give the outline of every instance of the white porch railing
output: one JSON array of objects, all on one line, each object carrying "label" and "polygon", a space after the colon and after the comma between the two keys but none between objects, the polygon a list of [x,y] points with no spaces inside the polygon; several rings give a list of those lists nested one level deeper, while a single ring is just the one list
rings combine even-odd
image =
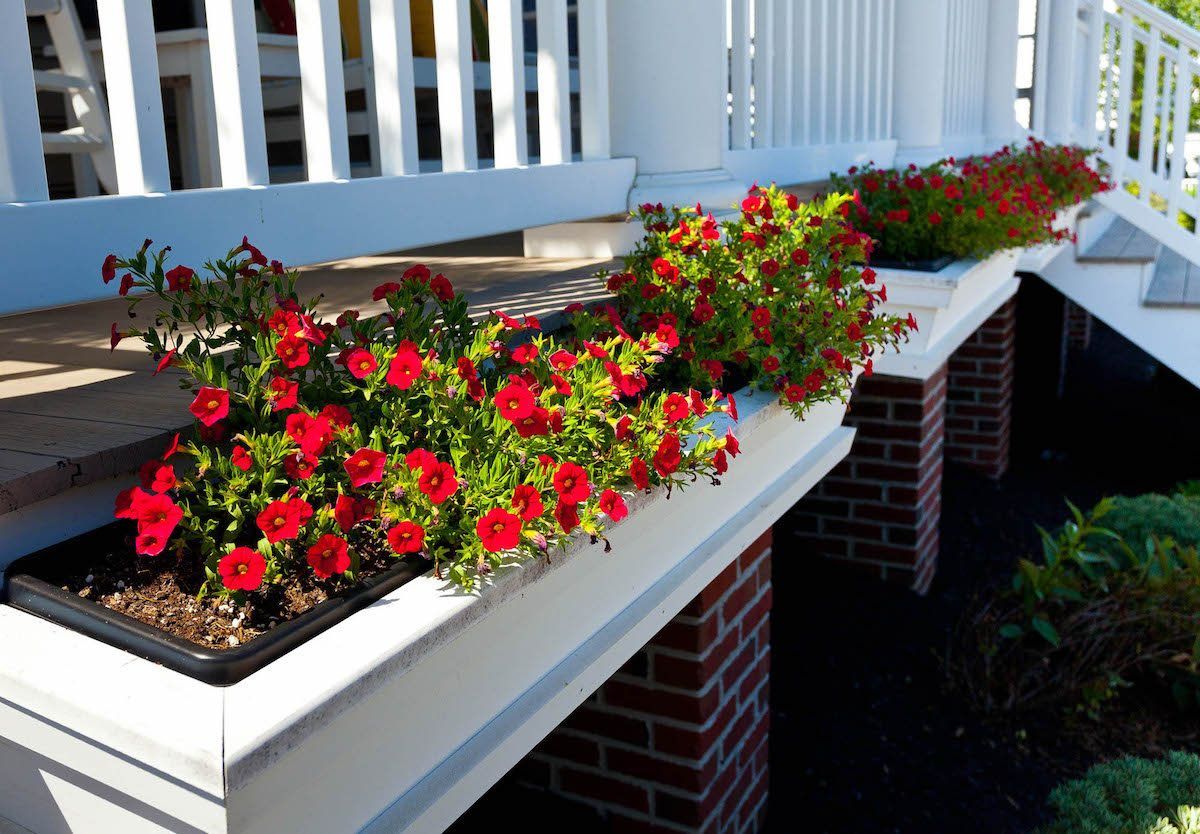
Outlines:
[{"label": "white porch railing", "polygon": [[1120,187],[1101,198],[1108,206],[1193,261],[1200,263],[1200,243],[1195,235],[1200,212],[1195,180],[1196,150],[1188,151],[1193,108],[1200,99],[1197,73],[1200,69],[1200,33],[1142,0],[1043,0],[1036,48],[1034,128],[1050,139],[1098,147]]},{"label": "white porch railing", "polygon": [[[802,182],[824,179],[831,170],[872,159],[888,165],[897,147],[892,123],[895,20],[898,0],[729,0],[729,36],[730,64],[728,150],[724,155],[725,167],[748,181]],[[988,0],[964,0],[973,4]]]},{"label": "white porch railing", "polygon": [[[338,0],[296,0],[301,116],[290,125],[304,140],[304,181],[271,184],[267,165],[263,78],[252,4],[246,0],[206,0],[208,55],[219,166],[219,187],[171,191],[151,0],[98,0],[107,112],[117,194],[50,201],[29,42],[21,6],[43,15],[70,6],[71,0],[0,0],[0,245],[7,267],[0,314],[103,297],[96,267],[110,250],[133,249],[145,238],[173,245],[178,262],[199,263],[248,235],[260,248],[293,264],[308,264],[616,214],[645,199],[728,205],[754,180],[790,184],[817,180],[853,164],[974,153],[1014,137],[1016,3],[1006,0],[577,0],[576,57],[569,54],[568,0],[536,0],[536,73],[526,73],[523,0],[489,0],[487,32],[493,149],[478,147],[469,0],[433,0],[440,172],[418,160],[414,67],[409,0],[358,0],[365,36],[361,74],[373,117],[354,112],[353,130],[372,120],[374,176],[351,178]],[[538,158],[531,158],[525,105],[528,83],[536,84]],[[572,142],[572,90],[578,89],[578,141]],[[90,61],[81,39],[73,52]]]}]

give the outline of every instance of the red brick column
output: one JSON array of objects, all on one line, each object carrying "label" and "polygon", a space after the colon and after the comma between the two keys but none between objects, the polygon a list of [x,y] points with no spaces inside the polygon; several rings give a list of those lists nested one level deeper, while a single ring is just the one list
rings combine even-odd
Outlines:
[{"label": "red brick column", "polygon": [[1064,303],[1064,328],[1066,335],[1067,346],[1073,349],[1086,350],[1090,345],[1092,333],[1092,317],[1089,311],[1070,300],[1066,299]]},{"label": "red brick column", "polygon": [[824,555],[890,581],[902,582],[922,593],[928,589],[936,568],[940,514],[947,373],[945,365],[924,381],[878,375],[859,379],[844,423],[858,429],[850,454],[787,515],[779,527],[790,529],[799,541],[803,552]]},{"label": "red brick column", "polygon": [[745,834],[763,829],[768,783],[767,759],[769,719],[769,615],[772,598],[770,574],[771,534],[769,529],[635,656],[519,765],[522,779],[598,810],[616,832],[691,832]]},{"label": "red brick column", "polygon": [[947,459],[967,465],[994,479],[1001,477],[1009,468],[1012,400],[1016,337],[1016,299],[1010,299],[987,320],[949,359],[945,447]]}]

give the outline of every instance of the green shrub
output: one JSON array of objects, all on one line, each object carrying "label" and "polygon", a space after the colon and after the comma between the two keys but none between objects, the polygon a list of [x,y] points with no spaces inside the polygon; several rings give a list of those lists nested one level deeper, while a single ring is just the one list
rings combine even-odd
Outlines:
[{"label": "green shrub", "polygon": [[[1147,494],[1138,496],[1120,496],[1112,499],[1111,506],[1104,519],[1104,526],[1132,548],[1142,551],[1153,537],[1173,539],[1176,544],[1185,547],[1200,546],[1200,496],[1180,494],[1170,495]],[[1116,555],[1120,548],[1111,546],[1112,539],[1108,539],[1094,544],[1106,552]]]},{"label": "green shrub", "polygon": [[1080,712],[1097,719],[1107,703],[1133,685],[1144,685],[1170,694],[1182,709],[1200,709],[1200,562],[1195,537],[1200,518],[1200,501],[1181,497],[1143,496],[1103,500],[1087,515],[1071,505],[1072,518],[1055,533],[1041,530],[1042,556],[1020,559],[1011,584],[975,613],[964,636],[966,646],[951,668],[977,706],[987,711],[1050,708]]},{"label": "green shrub", "polygon": [[1172,752],[1162,759],[1150,760],[1132,757],[1124,758],[1092,767],[1083,778],[1060,785],[1051,792],[1049,802],[1055,813],[1055,820],[1042,830],[1040,834],[1200,834],[1200,757],[1190,753]]}]

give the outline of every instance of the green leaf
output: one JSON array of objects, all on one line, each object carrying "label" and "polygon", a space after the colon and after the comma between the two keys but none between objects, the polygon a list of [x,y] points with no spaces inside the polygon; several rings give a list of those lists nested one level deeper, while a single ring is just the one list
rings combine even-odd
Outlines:
[{"label": "green leaf", "polygon": [[1049,643],[1056,648],[1060,646],[1061,639],[1055,627],[1047,620],[1039,616],[1032,619],[1031,624],[1032,628],[1036,631]]}]

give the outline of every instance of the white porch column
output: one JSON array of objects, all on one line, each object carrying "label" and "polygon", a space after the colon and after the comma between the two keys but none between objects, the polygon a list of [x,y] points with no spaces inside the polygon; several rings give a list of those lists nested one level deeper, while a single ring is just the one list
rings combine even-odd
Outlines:
[{"label": "white porch column", "polygon": [[[628,201],[630,209],[645,202],[701,206],[716,213],[731,210],[744,195],[747,184],[735,179],[722,165],[722,153],[726,144],[725,115],[728,68],[725,34],[725,2],[721,0],[656,0],[652,2],[608,2],[608,49],[611,156],[636,158],[637,176]],[[612,221],[569,223],[525,231],[525,255],[541,257],[606,257],[626,253],[641,235],[637,224]]]},{"label": "white porch column", "polygon": [[984,118],[987,141],[990,146],[998,147],[1019,137],[1021,129],[1015,115],[1017,49],[1019,32],[1019,4],[1010,0],[990,0],[988,12]]},{"label": "white porch column", "polygon": [[725,42],[725,3],[721,0],[658,0],[652,3],[614,2],[609,4],[609,42],[611,142],[613,156],[631,156],[637,159],[638,177],[630,197],[631,207],[644,202],[706,203],[715,211],[729,208],[745,190],[722,166],[726,92],[728,81]]},{"label": "white porch column", "polygon": [[1045,97],[1045,104],[1039,110],[1044,116],[1044,124],[1034,126],[1044,139],[1053,142],[1069,142],[1073,140],[1075,110],[1079,95],[1074,79],[1076,62],[1075,46],[1077,37],[1077,2],[1073,0],[1043,0],[1049,3],[1049,14],[1045,17],[1039,16],[1039,23],[1044,19],[1047,23],[1047,31],[1044,37],[1038,37],[1038,46],[1045,45],[1045,54],[1036,54],[1037,72],[1045,74],[1040,89]]},{"label": "white porch column", "polygon": [[[944,121],[943,117],[947,90],[947,55],[949,44],[949,0],[898,0],[895,13],[894,131],[898,144],[895,164],[899,166],[914,162],[921,165],[941,157]],[[1008,0],[1015,7],[1015,0]]]}]

